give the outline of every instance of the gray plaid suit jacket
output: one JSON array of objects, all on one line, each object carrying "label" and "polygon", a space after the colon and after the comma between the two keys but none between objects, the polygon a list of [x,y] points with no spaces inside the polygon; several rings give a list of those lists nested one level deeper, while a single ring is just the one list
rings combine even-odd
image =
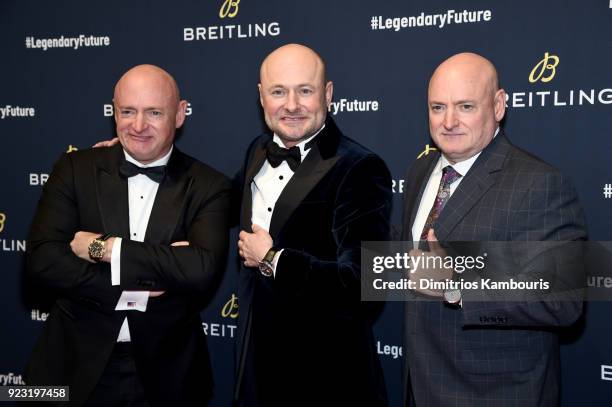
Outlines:
[{"label": "gray plaid suit jacket", "polygon": [[[552,307],[542,303],[512,302],[497,303],[464,301],[461,309],[452,308],[440,301],[408,301],[405,307],[405,363],[406,380],[405,405],[428,406],[557,406],[559,397],[559,344],[555,327],[571,325],[582,313],[581,301],[565,303]],[[569,241],[586,239],[586,227],[583,213],[574,189],[558,170],[510,143],[501,131],[483,151],[449,200],[433,228],[439,241]],[[423,191],[440,154],[435,152],[416,161],[407,173],[404,215],[404,240],[412,240],[411,230]]]}]

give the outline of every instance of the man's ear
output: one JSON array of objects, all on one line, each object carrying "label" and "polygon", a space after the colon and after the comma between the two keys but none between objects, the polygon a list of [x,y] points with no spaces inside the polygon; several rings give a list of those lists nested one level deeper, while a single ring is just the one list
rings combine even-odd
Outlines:
[{"label": "man's ear", "polygon": [[503,89],[499,89],[495,94],[494,103],[494,109],[496,122],[500,123],[505,114],[506,106],[506,94]]},{"label": "man's ear", "polygon": [[328,81],[325,86],[325,96],[326,106],[328,109],[332,101],[333,95],[333,83],[332,81]]},{"label": "man's ear", "polygon": [[186,110],[188,102],[185,100],[181,100],[179,103],[178,109],[176,115],[175,122],[175,126],[178,130],[183,124],[185,120],[186,116]]}]

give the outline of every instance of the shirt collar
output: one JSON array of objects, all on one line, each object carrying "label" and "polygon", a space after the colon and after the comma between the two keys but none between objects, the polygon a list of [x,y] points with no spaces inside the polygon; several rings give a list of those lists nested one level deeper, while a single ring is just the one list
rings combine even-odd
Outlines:
[{"label": "shirt collar", "polygon": [[160,166],[166,165],[168,162],[171,154],[173,150],[173,144],[167,154],[155,161],[147,164],[143,164],[138,161],[128,154],[125,149],[123,150],[125,157],[126,161],[130,162],[141,168]]},{"label": "shirt collar", "polygon": [[[307,143],[316,137],[325,127],[325,122],[322,127],[310,137],[302,141],[296,145],[300,150],[301,157],[303,158],[310,149],[311,148],[305,149]],[[273,136],[273,140],[276,144],[282,148],[286,148],[281,139],[275,133]]]}]

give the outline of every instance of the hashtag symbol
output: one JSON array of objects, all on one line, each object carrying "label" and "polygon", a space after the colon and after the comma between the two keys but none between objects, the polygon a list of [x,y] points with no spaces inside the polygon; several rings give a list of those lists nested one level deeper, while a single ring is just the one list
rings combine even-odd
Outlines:
[{"label": "hashtag symbol", "polygon": [[603,192],[604,198],[608,199],[612,198],[612,184],[605,184],[603,190]]},{"label": "hashtag symbol", "polygon": [[379,25],[378,20],[379,19],[375,16],[374,15],[371,19],[371,29],[373,30],[377,30]]},{"label": "hashtag symbol", "polygon": [[36,320],[36,310],[34,309],[32,309],[31,314],[31,318],[32,320]]},{"label": "hashtag symbol", "polygon": [[31,37],[26,37],[25,42],[26,48],[31,48],[32,42]]}]

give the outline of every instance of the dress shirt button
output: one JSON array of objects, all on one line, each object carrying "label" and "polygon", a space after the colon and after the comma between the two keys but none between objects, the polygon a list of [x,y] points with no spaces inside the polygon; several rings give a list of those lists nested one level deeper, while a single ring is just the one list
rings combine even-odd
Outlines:
[{"label": "dress shirt button", "polygon": [[284,176],[283,178],[283,175],[280,175],[279,178],[279,180],[283,180]]},{"label": "dress shirt button", "polygon": [[273,208],[269,207],[267,208],[268,212],[271,212],[273,210],[271,209]]}]

